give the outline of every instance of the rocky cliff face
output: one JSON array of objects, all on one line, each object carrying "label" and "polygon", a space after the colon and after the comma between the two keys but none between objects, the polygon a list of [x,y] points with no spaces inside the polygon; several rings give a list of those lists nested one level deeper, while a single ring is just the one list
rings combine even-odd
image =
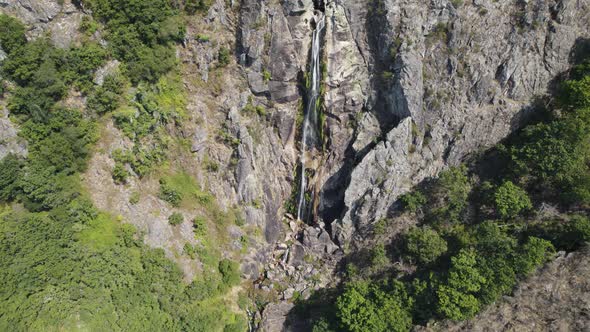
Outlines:
[{"label": "rocky cliff face", "polygon": [[[190,141],[192,154],[178,159],[217,199],[222,208],[239,207],[248,227],[262,230],[260,238],[253,237],[241,263],[245,278],[257,279],[261,275],[284,286],[283,299],[327,284],[342,248],[377,220],[389,216],[398,197],[424,179],[478,151],[497,143],[526,120],[533,99],[551,89],[551,80],[569,67],[577,48],[589,43],[590,33],[590,0],[455,1],[371,0],[251,0],[233,1],[215,0],[208,13],[190,20],[184,45],[178,47],[184,85],[188,92],[188,123],[174,135]],[[127,143],[113,125],[107,126],[85,177],[97,206],[121,215],[144,231],[149,245],[163,248],[182,265],[189,278],[199,266],[175,256],[185,242],[194,241],[190,229],[173,230],[167,222],[168,208],[157,197],[155,179],[132,183],[126,188],[114,184],[109,171],[112,167],[110,151]],[[317,198],[313,225],[305,225],[285,215],[284,206],[293,192],[299,155],[298,122],[315,14],[318,9],[327,17],[323,46],[323,126],[325,149],[318,155],[311,179]],[[29,26],[28,37],[33,39],[47,32],[58,46],[65,47],[78,40],[77,28],[85,10],[69,1],[39,0],[0,0],[0,11],[20,18]],[[15,149],[24,154],[26,148],[15,141],[16,130],[0,115],[0,156]],[[280,328],[282,315],[292,306],[288,304],[267,310],[274,313],[264,324],[269,332]],[[235,57],[224,70],[215,69],[220,47],[233,49]],[[135,207],[127,203],[132,191],[143,190],[147,196]],[[263,107],[265,114],[255,117],[241,111],[250,105]],[[220,165],[217,172],[208,172],[202,165],[212,161]],[[235,243],[245,234],[237,228],[229,231]],[[233,140],[231,144],[221,141],[219,132]],[[214,41],[205,40],[202,35],[214,36]]]},{"label": "rocky cliff face", "polygon": [[[465,156],[497,143],[525,120],[533,98],[545,94],[552,79],[569,67],[575,47],[587,42],[590,3],[586,1],[472,1],[464,2],[437,1],[421,2],[409,1],[368,0],[364,1],[327,1],[323,7],[328,18],[324,44],[325,86],[324,96],[326,148],[314,180],[320,195],[317,219],[334,225],[333,237],[343,243],[349,241],[356,229],[387,216],[398,196],[426,177],[433,176],[445,167],[459,163]],[[310,0],[287,1],[277,3],[249,0],[241,5],[238,39],[239,58],[245,67],[250,88],[254,94],[267,96],[279,105],[287,105],[297,99],[297,74],[304,71],[308,57],[313,11],[318,5]],[[266,71],[270,71],[271,79],[265,84],[263,77]]]}]

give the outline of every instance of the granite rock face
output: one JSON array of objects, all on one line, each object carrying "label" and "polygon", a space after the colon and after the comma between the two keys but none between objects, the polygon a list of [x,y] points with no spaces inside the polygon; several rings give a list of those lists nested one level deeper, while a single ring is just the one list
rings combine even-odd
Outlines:
[{"label": "granite rock face", "polygon": [[36,38],[48,33],[54,44],[59,47],[66,48],[78,37],[78,28],[83,14],[81,10],[75,6],[71,0],[65,0],[60,2],[56,0],[0,0],[0,13],[4,13],[9,15],[17,17],[28,26],[27,38]]},{"label": "granite rock face", "polygon": [[[370,19],[380,24],[348,24],[351,30],[355,27],[360,30],[353,34],[361,54],[366,54],[372,92],[363,95],[368,112],[374,114],[382,129],[382,142],[371,146],[366,139],[375,135],[375,130],[363,116],[357,115],[360,120],[353,135],[329,138],[329,142],[340,142],[339,147],[330,150],[330,170],[339,169],[341,176],[335,179],[327,179],[323,188],[325,206],[340,206],[339,215],[331,212],[323,215],[335,220],[338,240],[346,242],[355,231],[387,215],[397,198],[423,179],[433,176],[446,167],[458,164],[469,154],[492,146],[522,124],[530,112],[533,99],[546,93],[555,77],[570,67],[575,49],[589,42],[590,1],[532,1],[517,3],[506,1],[467,1],[456,9],[448,0],[425,2],[384,0],[380,9],[365,3],[370,13],[360,19]],[[352,154],[333,156],[346,144],[352,144]],[[335,135],[339,127],[328,122],[330,135]],[[357,2],[346,10],[351,12],[361,5]],[[336,194],[331,189],[335,187],[340,184],[340,193]],[[342,200],[339,204],[329,200]],[[363,150],[367,145],[372,151]],[[356,15],[348,14],[349,20]]]}]

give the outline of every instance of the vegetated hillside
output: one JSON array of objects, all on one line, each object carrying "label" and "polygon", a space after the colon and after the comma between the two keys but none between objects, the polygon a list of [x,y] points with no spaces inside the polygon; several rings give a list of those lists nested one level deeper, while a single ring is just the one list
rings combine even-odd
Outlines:
[{"label": "vegetated hillside", "polygon": [[[576,67],[561,95],[568,98],[547,103],[548,114],[535,104],[584,53],[590,33],[589,0],[523,1],[257,0],[129,0],[10,0],[0,3],[0,44],[0,204],[0,278],[0,330],[132,330],[276,331],[299,327],[318,330],[403,330],[432,320],[469,318],[498,298],[561,249],[574,250],[586,237],[586,112],[579,102],[587,99],[586,68]],[[323,15],[327,24],[321,39],[320,147],[306,170],[298,166],[312,31]],[[459,166],[466,157],[494,145],[528,122],[539,122],[491,151],[478,165]],[[307,224],[292,217],[300,193],[309,201],[314,213]],[[305,316],[297,316],[296,303],[312,310]],[[299,192],[301,175],[309,177],[303,194]],[[410,195],[402,196],[430,177]]]},{"label": "vegetated hillside", "polygon": [[[81,177],[100,137],[101,127],[110,119],[133,143],[133,151],[114,151],[115,164],[111,177],[118,183],[125,183],[130,175],[144,177],[167,161],[167,149],[179,143],[171,142],[164,127],[179,125],[185,102],[181,84],[173,81],[177,65],[174,44],[183,38],[182,14],[167,1],[92,1],[84,4],[93,9],[93,16],[83,16],[80,26],[80,40],[66,48],[57,48],[53,41],[42,35],[32,41],[25,38],[25,26],[15,18],[0,13],[0,43],[5,53],[1,66],[3,80],[2,103],[10,112],[10,119],[19,129],[19,136],[26,140],[28,153],[9,154],[0,161],[0,199],[2,203],[0,222],[0,275],[3,281],[1,288],[0,330],[25,331],[89,330],[134,331],[144,330],[163,331],[183,330],[188,331],[244,331],[247,327],[246,316],[235,308],[235,297],[226,295],[240,282],[239,266],[228,255],[221,257],[222,242],[209,243],[222,237],[213,229],[207,230],[212,219],[219,224],[230,218],[226,213],[216,211],[214,216],[191,216],[195,233],[202,237],[184,245],[187,254],[199,254],[202,265],[201,272],[185,283],[180,268],[165,255],[162,249],[148,248],[136,228],[108,212],[97,209],[90,198],[93,187],[85,188]],[[173,173],[160,179],[160,198],[174,206],[196,201],[212,211],[216,209],[214,198],[199,188],[190,176]],[[98,80],[95,76],[100,67],[116,60],[121,64]],[[167,218],[171,226],[175,227],[184,222],[184,216],[176,211]],[[98,37],[99,30],[108,42],[106,47]]]},{"label": "vegetated hillside", "polygon": [[590,253],[587,246],[578,251],[567,255],[560,255],[531,277],[519,284],[512,297],[506,298],[502,301],[488,308],[471,320],[460,323],[449,322],[422,329],[416,329],[420,331],[497,331],[501,330],[518,331],[537,331],[541,330],[574,331],[583,331],[588,328],[589,319],[586,313],[590,301],[588,294],[590,287],[588,276],[590,272]]}]

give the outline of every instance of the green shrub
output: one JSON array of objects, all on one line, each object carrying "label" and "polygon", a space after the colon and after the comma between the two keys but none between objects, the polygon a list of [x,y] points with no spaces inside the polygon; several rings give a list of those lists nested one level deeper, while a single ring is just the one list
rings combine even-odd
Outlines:
[{"label": "green shrub", "polygon": [[568,236],[568,241],[573,247],[581,245],[586,242],[590,242],[590,220],[587,216],[579,215],[573,215],[570,219],[566,227],[566,233]]},{"label": "green shrub", "polygon": [[471,188],[471,184],[467,174],[467,169],[464,165],[460,167],[454,167],[442,172],[430,189],[429,195],[432,199],[433,203],[429,205],[431,218],[448,223],[455,223],[460,222],[464,210],[467,205],[467,201]]},{"label": "green shrub", "polygon": [[80,22],[79,29],[80,32],[87,36],[92,36],[99,28],[99,24],[95,21],[89,16],[83,16]]},{"label": "green shrub", "polygon": [[198,236],[202,237],[207,235],[207,223],[205,219],[201,217],[195,217],[193,220],[193,230],[196,236]]},{"label": "green shrub", "polygon": [[129,173],[123,164],[119,163],[115,163],[115,165],[112,172],[112,177],[116,184],[123,184],[127,182],[127,178],[128,178],[130,174]]},{"label": "green shrub", "polygon": [[240,273],[238,263],[234,262],[227,259],[224,259],[219,262],[218,269],[221,274],[223,284],[229,287],[233,286],[238,284],[240,280]]},{"label": "green shrub", "polygon": [[427,226],[417,227],[411,229],[405,236],[405,245],[406,253],[417,262],[421,264],[431,264],[447,251],[447,243],[436,231]]},{"label": "green shrub", "polygon": [[170,225],[175,226],[182,224],[184,221],[184,217],[181,213],[175,212],[169,216],[168,220],[170,224]]},{"label": "green shrub", "polygon": [[463,5],[464,1],[462,0],[452,0],[451,2],[454,8],[456,8],[456,9]]},{"label": "green shrub", "polygon": [[509,218],[514,218],[522,212],[532,208],[532,204],[526,192],[526,191],[515,185],[510,181],[506,181],[499,187],[497,189],[494,195],[494,201],[496,210],[501,217],[506,219]]},{"label": "green shrub", "polygon": [[128,1],[106,0],[92,0],[85,3],[92,12],[94,17],[105,24],[109,45],[115,57],[124,62],[126,72],[132,83],[136,84],[142,80],[155,82],[164,74],[171,70],[176,65],[175,53],[171,44],[183,39],[185,30],[183,24],[177,16],[177,12],[172,7],[168,0],[134,0]]},{"label": "green shrub", "polygon": [[26,43],[25,32],[25,28],[23,24],[15,18],[8,16],[4,14],[0,14],[0,48],[9,54]]},{"label": "green shrub", "polygon": [[338,297],[336,304],[338,316],[345,330],[353,332],[376,331],[408,331],[412,325],[412,320],[403,303],[397,298],[388,294],[374,285],[365,282],[347,283],[344,293]]},{"label": "green shrub", "polygon": [[218,56],[218,65],[219,67],[223,67],[227,66],[230,62],[230,51],[228,48],[222,47],[219,49]]},{"label": "green shrub", "polygon": [[137,191],[133,191],[135,192],[132,192],[129,199],[129,203],[133,205],[137,205],[135,204],[139,203],[140,197],[140,193]]},{"label": "green shrub", "polygon": [[193,15],[198,12],[206,12],[211,4],[212,0],[186,0],[185,3],[184,8],[186,12],[190,15]]},{"label": "green shrub", "polygon": [[180,204],[183,198],[182,193],[177,190],[171,186],[165,178],[161,178],[159,182],[160,182],[160,191],[158,197],[163,200],[169,203],[173,206],[176,207],[180,206]]},{"label": "green shrub", "polygon": [[527,275],[535,270],[540,265],[548,260],[554,252],[554,248],[551,242],[535,237],[529,237],[527,241],[520,249],[516,258],[515,267],[515,273],[522,275]]},{"label": "green shrub", "polygon": [[4,202],[9,201],[13,199],[17,196],[19,189],[18,182],[21,177],[24,164],[23,160],[22,160],[13,154],[9,154],[0,161],[0,202]]},{"label": "green shrub", "polygon": [[590,204],[590,192],[587,186],[590,182],[590,176],[588,165],[590,146],[590,109],[581,109],[566,115],[561,119],[526,127],[518,137],[517,141],[507,150],[512,162],[511,169],[515,170],[517,176],[532,178],[537,183],[552,191],[563,201],[570,204]]},{"label": "green shrub", "polygon": [[383,244],[377,244],[371,251],[371,265],[376,268],[380,268],[386,265],[389,261],[386,250]]},{"label": "green shrub", "polygon": [[102,46],[96,43],[86,43],[78,48],[73,48],[68,51],[65,56],[65,64],[63,68],[63,78],[65,82],[72,83],[79,90],[87,94],[94,87],[93,80],[95,70],[101,66],[106,62],[106,52]]},{"label": "green shrub", "polygon": [[427,203],[427,197],[419,191],[414,191],[400,196],[400,200],[405,210],[414,213],[418,211],[421,207]]},{"label": "green shrub", "polygon": [[95,91],[89,97],[87,101],[87,107],[100,115],[111,112],[117,109],[123,99],[122,95],[124,91],[124,83],[122,77],[119,75],[109,75],[104,78],[104,83],[100,86],[96,87]]},{"label": "green shrub", "polygon": [[480,307],[480,303],[476,296],[478,292],[486,281],[485,277],[483,277],[477,267],[477,254],[475,251],[462,249],[457,255],[451,258],[451,266],[448,273],[447,283],[440,286],[437,291],[437,296],[438,300],[437,307],[437,311],[444,317],[454,320],[463,320],[473,317]]},{"label": "green shrub", "polygon": [[567,81],[563,83],[561,89],[560,100],[563,105],[569,109],[575,109],[579,108],[590,107],[590,75],[589,75],[579,78],[581,79]]},{"label": "green shrub", "polygon": [[264,69],[262,73],[263,79],[263,81],[267,82],[271,80],[272,77],[270,72],[268,70]]}]

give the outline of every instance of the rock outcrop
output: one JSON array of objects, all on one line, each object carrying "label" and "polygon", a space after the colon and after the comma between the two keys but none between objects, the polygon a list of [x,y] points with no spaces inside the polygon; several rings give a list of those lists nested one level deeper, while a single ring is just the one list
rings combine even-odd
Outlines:
[{"label": "rock outcrop", "polygon": [[[339,241],[348,241],[354,231],[386,216],[399,195],[427,177],[434,176],[443,168],[460,163],[467,155],[495,144],[521,125],[530,112],[533,98],[545,94],[551,87],[551,80],[571,66],[573,51],[590,36],[590,1],[531,1],[527,2],[483,1],[466,2],[456,8],[447,0],[427,2],[399,1],[385,1],[365,5],[371,12],[364,18],[384,23],[378,29],[366,23],[371,29],[353,35],[359,45],[369,44],[370,56],[366,57],[369,69],[379,68],[382,72],[372,72],[373,88],[380,98],[372,101],[366,97],[381,126],[384,144],[378,143],[371,152],[362,151],[369,137],[374,136],[375,129],[364,116],[357,115],[361,120],[355,135],[334,141],[342,142],[334,151],[351,142],[355,153],[350,156],[340,155],[336,162],[327,163],[332,171],[339,166],[342,171],[337,183],[347,183],[340,195],[324,196],[325,200],[342,199],[342,204],[323,202],[324,206],[341,206],[342,210],[336,221]],[[391,118],[404,119],[396,127],[388,128],[384,119]],[[389,161],[374,162],[375,157],[383,159],[385,154],[390,157]],[[328,179],[324,189],[334,187],[334,180]],[[392,139],[404,141],[393,144]],[[350,163],[359,163],[352,169]],[[382,181],[376,181],[380,173]]]},{"label": "rock outcrop", "polygon": [[49,32],[50,37],[56,46],[66,48],[78,37],[77,31],[83,14],[81,10],[70,0],[57,1],[55,0],[0,0],[0,12],[17,17],[29,27],[27,34],[28,38],[36,38]]},{"label": "rock outcrop", "polygon": [[10,154],[14,154],[23,156],[27,154],[27,148],[26,141],[18,136],[18,128],[11,121],[8,117],[8,112],[3,105],[0,105],[0,159],[3,159],[6,155]]}]

